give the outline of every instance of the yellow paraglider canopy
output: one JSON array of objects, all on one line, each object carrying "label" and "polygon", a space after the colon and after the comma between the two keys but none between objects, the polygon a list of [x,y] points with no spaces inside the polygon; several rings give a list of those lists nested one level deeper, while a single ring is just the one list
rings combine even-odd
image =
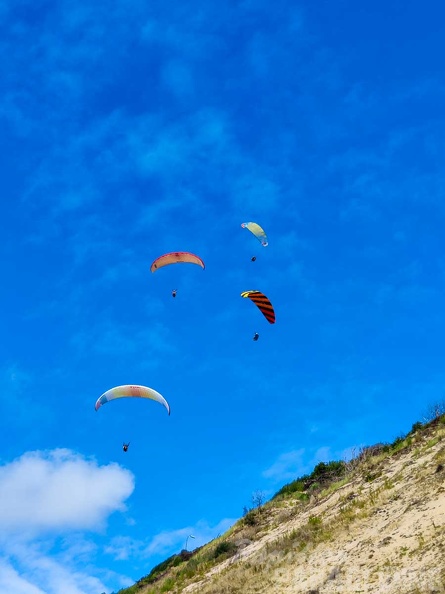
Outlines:
[{"label": "yellow paraglider canopy", "polygon": [[247,222],[241,224],[241,228],[247,228],[261,243],[265,248],[268,244],[267,236],[264,230],[261,226],[254,222]]}]

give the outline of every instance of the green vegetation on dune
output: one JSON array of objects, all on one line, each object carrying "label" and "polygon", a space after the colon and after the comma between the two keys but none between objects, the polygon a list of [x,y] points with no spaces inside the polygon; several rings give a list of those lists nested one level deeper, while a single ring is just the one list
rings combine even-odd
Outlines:
[{"label": "green vegetation on dune", "polygon": [[[311,512],[315,502],[325,499],[344,486],[358,481],[370,491],[365,502],[355,492],[341,504],[337,524],[344,526],[365,516],[368,505],[374,505],[381,493],[393,488],[395,479],[381,481],[384,461],[393,456],[396,460],[403,451],[411,451],[416,455],[426,451],[442,440],[445,415],[442,410],[440,415],[436,414],[425,423],[417,422],[407,434],[399,436],[391,444],[380,444],[361,448],[357,455],[348,461],[319,462],[310,474],[299,477],[285,485],[266,502],[259,492],[253,497],[254,507],[244,509],[244,514],[227,533],[194,551],[181,551],[160,563],[130,588],[120,590],[118,594],[159,594],[165,592],[179,593],[187,585],[203,578],[209,570],[237,554],[245,546],[263,537],[269,531],[307,509],[310,517],[299,528],[287,533],[279,540],[274,541],[273,546],[266,545],[266,551],[274,550],[274,554],[287,554],[293,550],[302,551],[309,545],[314,546],[333,537],[336,527],[325,523],[324,518]],[[441,470],[445,461],[445,456],[440,453],[437,458],[437,468]],[[374,488],[374,481],[379,481],[378,489]]]},{"label": "green vegetation on dune", "polygon": [[344,477],[347,471],[347,464],[343,461],[334,461],[327,463],[321,462],[316,465],[312,473],[299,478],[283,486],[272,498],[272,500],[283,496],[285,497],[295,493],[303,493],[307,496],[307,491],[313,491],[320,488],[323,488],[331,483]]}]

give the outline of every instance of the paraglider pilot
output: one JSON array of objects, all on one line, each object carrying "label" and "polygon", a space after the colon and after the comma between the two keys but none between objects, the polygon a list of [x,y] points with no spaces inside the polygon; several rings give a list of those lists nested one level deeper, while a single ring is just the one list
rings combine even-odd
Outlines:
[{"label": "paraglider pilot", "polygon": [[177,290],[175,289],[173,290],[172,291],[172,297],[175,298],[177,294]]},{"label": "paraglider pilot", "polygon": [[253,337],[253,340],[256,341],[258,340],[259,336],[258,332],[257,334],[256,332]]},{"label": "paraglider pilot", "polygon": [[126,452],[128,451],[128,446],[129,448],[130,443],[124,443],[123,446],[123,451]]}]

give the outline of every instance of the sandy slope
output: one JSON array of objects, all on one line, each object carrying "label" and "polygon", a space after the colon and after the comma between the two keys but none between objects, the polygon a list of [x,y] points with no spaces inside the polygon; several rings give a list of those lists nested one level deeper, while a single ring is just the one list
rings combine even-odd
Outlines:
[{"label": "sandy slope", "polygon": [[[444,441],[432,444],[430,433],[409,449],[376,463],[374,459],[368,461],[378,478],[366,476],[362,467],[354,481],[299,511],[295,508],[287,510],[287,519],[273,526],[258,539],[231,558],[210,570],[203,579],[184,588],[183,592],[209,594],[239,593],[298,594],[352,594],[356,592],[391,594],[409,593],[428,594],[445,592],[445,471],[438,463],[445,463]],[[310,516],[320,518],[320,529],[305,548],[299,546],[300,539],[287,536],[306,530]]]}]

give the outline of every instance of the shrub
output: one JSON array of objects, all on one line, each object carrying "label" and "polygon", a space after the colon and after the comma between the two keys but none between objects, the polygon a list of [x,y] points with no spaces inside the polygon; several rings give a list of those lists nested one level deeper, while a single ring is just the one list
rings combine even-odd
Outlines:
[{"label": "shrub", "polygon": [[227,558],[233,555],[237,551],[237,547],[235,543],[230,541],[221,541],[216,547],[213,556],[215,560],[223,555]]},{"label": "shrub", "polygon": [[243,520],[245,525],[250,526],[254,526],[258,524],[258,520],[257,511],[254,509],[250,509],[244,516]]},{"label": "shrub", "polygon": [[318,483],[322,486],[326,486],[327,483],[330,483],[343,477],[346,472],[346,463],[343,461],[332,461],[328,463],[321,462],[316,465],[312,473],[306,479],[303,486],[307,489],[316,483]]},{"label": "shrub", "polygon": [[415,422],[412,426],[410,433],[410,434],[414,434],[415,433],[421,429],[422,429],[423,425],[421,422]]},{"label": "shrub", "polygon": [[173,578],[169,578],[167,579],[166,579],[161,588],[160,591],[161,592],[163,593],[168,592],[174,587],[175,583],[174,579]]},{"label": "shrub", "polygon": [[175,554],[157,565],[153,568],[149,574],[138,581],[136,585],[140,587],[144,585],[152,583],[156,581],[162,577],[168,569],[179,565],[186,560],[180,555]]},{"label": "shrub", "polygon": [[197,572],[199,568],[199,564],[198,559],[194,558],[189,560],[185,567],[181,569],[178,575],[179,577],[183,577],[187,579],[189,579],[193,577]]},{"label": "shrub", "polygon": [[287,496],[293,493],[298,492],[304,492],[304,484],[303,479],[299,478],[294,481],[283,486],[272,498],[272,500],[282,495]]},{"label": "shrub", "polygon": [[427,425],[434,425],[438,423],[441,417],[445,416],[445,401],[440,401],[442,402],[437,402],[429,406],[425,414],[425,420]]},{"label": "shrub", "polygon": [[380,443],[370,446],[366,446],[362,448],[358,458],[360,461],[364,461],[372,457],[380,455],[380,454],[388,452],[390,448],[389,444]]},{"label": "shrub", "polygon": [[313,530],[317,530],[321,527],[322,523],[322,521],[320,517],[311,515],[308,520],[308,524]]},{"label": "shrub", "polygon": [[328,463],[321,462],[316,465],[312,473],[298,478],[294,481],[283,486],[272,498],[272,500],[280,496],[288,496],[294,493],[303,493],[308,490],[315,490],[320,487],[324,487],[328,484],[336,481],[344,477],[347,471],[347,464],[343,461],[332,461]]}]

